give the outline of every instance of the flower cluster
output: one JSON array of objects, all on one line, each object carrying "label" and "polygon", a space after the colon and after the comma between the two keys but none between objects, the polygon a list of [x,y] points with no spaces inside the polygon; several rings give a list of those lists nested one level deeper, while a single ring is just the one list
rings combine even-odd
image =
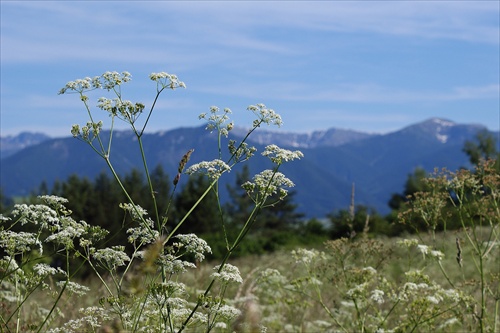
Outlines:
[{"label": "flower cluster", "polygon": [[[138,205],[133,205],[129,203],[121,203],[120,202],[119,207],[129,213],[133,221],[142,221],[144,220],[144,216],[148,214],[146,210],[140,206]],[[154,226],[153,225],[153,221],[150,221],[150,227]]]},{"label": "flower cluster", "polygon": [[304,156],[302,152],[298,151],[293,151],[285,149],[280,148],[276,145],[272,144],[267,146],[262,154],[263,156],[267,156],[274,164],[280,165],[284,162],[293,161],[293,160],[302,158]]},{"label": "flower cluster", "polygon": [[61,90],[60,88],[59,94],[64,94],[69,91],[71,91],[82,94],[86,91],[103,88],[109,91],[109,90],[113,89],[118,86],[131,80],[131,74],[125,71],[121,73],[107,71],[100,76],[96,76],[92,78],[88,77],[83,78],[68,82]]},{"label": "flower cluster", "polygon": [[139,102],[134,103],[128,100],[123,100],[119,98],[110,99],[105,97],[99,97],[97,107],[102,110],[108,112],[112,116],[117,116],[124,120],[128,121],[132,123],[135,122],[139,115],[144,111],[145,105]]},{"label": "flower cluster", "polygon": [[16,204],[12,210],[12,214],[14,217],[18,217],[18,222],[22,225],[29,223],[35,225],[40,225],[42,229],[46,228],[50,225],[57,224],[59,220],[57,211],[45,205],[36,204],[32,205],[22,204]]},{"label": "flower cluster", "polygon": [[240,143],[240,144],[237,148],[236,145],[236,141],[234,140],[229,140],[228,146],[228,150],[232,156],[232,158],[236,163],[241,162],[242,162],[249,159],[254,155],[257,150],[257,148],[253,147],[249,147],[247,143],[245,142]]},{"label": "flower cluster", "polygon": [[63,94],[67,92],[68,90],[80,93],[82,93],[89,90],[98,88],[101,86],[100,81],[100,76],[96,76],[92,78],[86,77],[82,79],[77,79],[73,81],[69,81],[64,87],[60,89],[59,94]]},{"label": "flower cluster", "polygon": [[236,318],[241,314],[241,311],[232,306],[225,304],[221,305],[219,304],[215,304],[211,307],[210,312],[212,314],[216,314],[218,319],[219,317],[223,322],[218,321],[215,325],[219,328],[226,328],[226,326],[224,322],[227,322],[231,321]]},{"label": "flower cluster", "polygon": [[115,71],[112,72],[108,71],[101,75],[101,86],[97,87],[99,88],[103,88],[109,91],[109,90],[114,89],[115,86],[118,86],[131,80],[131,75],[129,72],[125,71],[124,70],[121,74]]},{"label": "flower cluster", "polygon": [[233,282],[238,283],[242,283],[243,281],[241,277],[239,269],[235,266],[226,263],[222,268],[222,270],[220,265],[218,265],[213,269],[217,272],[212,273],[212,278],[222,281],[226,283]]},{"label": "flower cluster", "polygon": [[397,243],[399,245],[404,246],[408,248],[419,245],[418,244],[418,240],[416,239],[405,239],[401,240],[398,240]]},{"label": "flower cluster", "polygon": [[73,240],[86,234],[90,227],[87,223],[83,221],[77,222],[70,217],[64,217],[60,219],[59,224],[52,227],[52,234],[46,238],[45,242],[52,242],[63,245],[66,249],[74,248]]},{"label": "flower cluster", "polygon": [[277,125],[279,128],[283,124],[281,116],[271,109],[269,109],[263,104],[258,104],[254,105],[247,106],[247,109],[255,114],[258,118],[253,123],[253,128],[259,127],[261,123],[265,123],[269,125]]},{"label": "flower cluster", "polygon": [[77,124],[72,125],[71,133],[74,138],[78,138],[79,137],[85,141],[90,142],[96,138],[98,136],[102,129],[103,123],[102,121],[97,122],[88,121],[87,124],[81,127]]},{"label": "flower cluster", "polygon": [[67,281],[63,280],[56,283],[57,286],[61,288],[65,287],[70,293],[81,296],[85,295],[86,293],[90,291],[90,288],[72,281]]},{"label": "flower cluster", "polygon": [[317,258],[322,258],[324,257],[324,253],[314,249],[309,250],[304,248],[300,248],[291,252],[292,257],[296,262],[297,263],[302,263],[307,266],[308,266]]},{"label": "flower cluster", "polygon": [[206,128],[208,130],[211,132],[215,130],[219,131],[220,135],[228,137],[229,132],[235,125],[231,122],[224,126],[224,123],[229,119],[229,115],[233,112],[228,108],[224,108],[222,114],[219,114],[219,108],[213,105],[210,109],[210,114],[205,113],[199,114],[199,119],[204,119],[208,121]]},{"label": "flower cluster", "polygon": [[31,251],[35,245],[38,249],[41,255],[43,252],[42,242],[38,239],[34,233],[24,232],[14,232],[10,230],[0,230],[0,248],[3,248],[6,253],[13,257],[16,255]]},{"label": "flower cluster", "polygon": [[[151,229],[153,228],[145,228],[141,226],[140,227],[130,228],[127,230],[127,234],[129,234],[128,239],[129,243],[134,244],[138,243],[137,242],[141,245],[153,243],[159,236],[159,232],[156,230]],[[148,219],[145,221],[151,221],[152,223],[152,220]]]},{"label": "flower cluster", "polygon": [[[224,172],[231,170],[231,167],[221,160],[220,159],[216,159],[212,161],[205,161],[192,165],[184,172],[189,175],[200,172],[207,175],[210,178],[214,180],[218,179]],[[203,172],[201,171],[206,170]]]},{"label": "flower cluster", "polygon": [[[196,264],[183,260],[177,259],[178,257],[171,254],[164,254],[166,255],[161,255],[158,261],[161,265],[164,270],[170,274],[180,274],[185,273],[189,269],[196,269]],[[200,256],[197,258],[204,258],[204,255]]]},{"label": "flower cluster", "polygon": [[157,89],[158,91],[162,90],[166,88],[172,89],[181,88],[186,88],[186,86],[184,82],[180,81],[176,75],[167,73],[165,72],[161,72],[157,73],[151,73],[149,77],[151,80],[157,82]]},{"label": "flower cluster", "polygon": [[192,234],[181,234],[174,237],[180,241],[173,245],[179,249],[185,249],[186,253],[193,254],[195,257],[195,259],[201,262],[205,259],[205,253],[212,253],[210,246],[206,242],[206,241],[200,238],[196,234],[190,233]]},{"label": "flower cluster", "polygon": [[[288,193],[287,189],[282,188],[284,187],[292,187],[296,185],[282,173],[271,170],[265,170],[258,174],[253,177],[253,182],[248,181],[242,184],[242,188],[244,188],[248,195],[250,195],[256,202],[258,198],[264,200],[264,199],[277,193],[279,193],[280,199],[283,199]],[[256,192],[256,196],[253,194]]]},{"label": "flower cluster", "polygon": [[131,260],[124,251],[125,248],[122,246],[115,246],[108,248],[100,249],[93,251],[93,258],[99,262],[102,266],[111,271],[115,269],[120,266],[124,266],[126,261],[127,262]]}]

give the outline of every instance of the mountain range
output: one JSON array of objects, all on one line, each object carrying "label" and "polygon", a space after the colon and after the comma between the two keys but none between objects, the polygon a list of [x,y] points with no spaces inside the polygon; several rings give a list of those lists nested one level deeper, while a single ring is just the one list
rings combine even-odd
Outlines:
[{"label": "mountain range", "polygon": [[[470,124],[458,124],[448,120],[435,118],[387,134],[372,134],[334,128],[310,133],[294,133],[259,129],[249,137],[249,142],[262,152],[265,146],[272,143],[293,150],[300,149],[304,154],[304,158],[282,166],[281,171],[296,183],[294,200],[298,205],[298,211],[309,217],[322,217],[339,209],[345,209],[349,206],[352,184],[355,183],[355,202],[375,208],[379,213],[388,213],[387,203],[393,193],[401,193],[408,176],[419,166],[430,172],[437,168],[445,167],[451,170],[469,166],[468,158],[462,151],[465,140],[473,140],[478,131],[487,130],[485,126]],[[106,168],[104,161],[86,144],[72,137],[60,138],[50,138],[40,133],[23,133],[17,136],[1,138],[0,183],[4,194],[8,196],[20,196],[29,194],[44,181],[50,186],[56,180],[64,181],[72,174],[93,178]],[[188,150],[194,148],[190,164],[206,160],[212,160],[218,156],[216,133],[211,133],[202,126],[183,128],[144,134],[143,139],[145,152],[151,169],[160,163],[172,178],[176,173],[179,160]],[[133,168],[141,169],[142,163],[135,136],[129,131],[114,132],[111,160],[119,174],[125,174]],[[258,154],[249,163],[250,172],[254,174],[271,167],[267,159]],[[248,129],[236,128],[230,134],[230,139],[241,140],[247,133]],[[226,184],[233,184],[239,168],[235,168],[223,181],[222,189]]]}]

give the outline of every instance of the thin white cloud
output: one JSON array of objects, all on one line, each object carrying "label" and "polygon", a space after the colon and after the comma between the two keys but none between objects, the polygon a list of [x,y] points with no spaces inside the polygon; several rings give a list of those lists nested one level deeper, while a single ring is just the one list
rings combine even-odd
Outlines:
[{"label": "thin white cloud", "polygon": [[308,83],[270,82],[264,83],[252,84],[231,84],[226,86],[208,87],[199,88],[200,92],[214,94],[220,94],[250,98],[258,96],[264,99],[269,99],[293,101],[319,101],[342,102],[365,103],[403,103],[419,101],[421,102],[436,101],[451,101],[477,99],[477,100],[488,99],[498,99],[500,95],[500,85],[494,84],[479,86],[456,87],[446,91],[425,91],[417,89],[411,90],[384,86],[377,84],[336,84],[326,89],[312,85]]},{"label": "thin white cloud", "polygon": [[[267,32],[288,30],[286,39],[293,39],[293,34],[302,29],[351,33],[367,33],[409,36],[427,38],[442,38],[494,44],[499,44],[498,15],[500,11],[498,1],[401,1],[379,2],[374,1],[346,2],[340,1],[324,2],[121,2],[118,7],[116,2],[41,2],[7,2],[2,5],[2,11],[9,14],[2,14],[2,62],[77,59],[116,61],[158,61],[162,59],[169,59],[179,65],[183,63],[209,63],[218,58],[223,61],[236,52],[248,50],[281,54],[303,52],[288,41],[268,37]],[[219,53],[208,52],[209,46],[222,48]]]}]

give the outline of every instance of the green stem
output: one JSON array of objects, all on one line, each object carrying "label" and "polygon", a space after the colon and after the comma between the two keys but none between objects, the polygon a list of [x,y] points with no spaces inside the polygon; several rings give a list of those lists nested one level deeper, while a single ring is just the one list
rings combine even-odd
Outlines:
[{"label": "green stem", "polygon": [[190,215],[194,210],[211,190],[218,181],[218,179],[216,179],[212,181],[212,182],[209,186],[196,202],[191,208],[184,216],[181,220],[169,234],[163,243],[164,245],[168,243],[168,242],[180,227]]},{"label": "green stem", "polygon": [[158,230],[158,232],[161,232],[161,222],[159,216],[158,208],[154,190],[151,178],[147,164],[143,145],[142,138],[141,136],[136,134],[137,136],[140,148],[142,161],[143,161],[143,165],[148,183],[150,192],[154,207],[154,211],[156,218]]},{"label": "green stem", "polygon": [[146,120],[144,124],[142,129],[139,134],[139,137],[143,137],[142,136],[146,128],[153,111],[157,101],[161,93],[165,88],[166,87],[164,87],[159,90],[157,90],[157,93],[151,107]]},{"label": "green stem", "polygon": [[37,331],[37,333],[41,332],[42,329],[55,309],[65,290],[70,280],[69,267],[69,252],[66,248],[66,266],[67,278],[65,282],[52,307],[42,323],[39,327]]}]

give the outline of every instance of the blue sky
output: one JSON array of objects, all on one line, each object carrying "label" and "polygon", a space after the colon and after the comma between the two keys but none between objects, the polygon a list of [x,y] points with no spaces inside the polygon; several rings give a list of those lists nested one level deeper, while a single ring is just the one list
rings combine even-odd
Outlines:
[{"label": "blue sky", "polygon": [[[106,71],[129,71],[134,79],[123,87],[124,98],[151,105],[156,86],[148,78],[149,73],[163,71],[177,74],[188,88],[164,94],[150,123],[150,131],[202,125],[197,116],[213,105],[231,108],[236,125],[249,126],[252,118],[245,107],[262,102],[282,115],[284,122],[281,130],[306,132],[334,127],[384,133],[433,117],[442,117],[461,123],[480,123],[492,130],[500,129],[500,1],[334,1],[252,2],[94,1],[90,2],[64,1],[7,1],[1,0],[1,136],[27,131],[43,131],[52,136],[67,136],[73,123],[83,124],[87,121],[85,110],[75,95],[56,95],[66,82],[82,77],[99,75]],[[109,122],[107,115],[96,113],[96,118]],[[102,91],[93,97],[105,95]]]}]

